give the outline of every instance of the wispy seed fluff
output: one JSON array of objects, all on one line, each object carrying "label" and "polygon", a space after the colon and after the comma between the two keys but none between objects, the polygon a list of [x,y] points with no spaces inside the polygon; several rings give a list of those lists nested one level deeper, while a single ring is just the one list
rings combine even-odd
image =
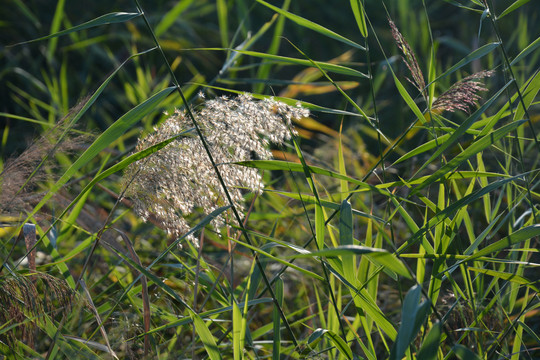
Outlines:
[{"label": "wispy seed fluff", "polygon": [[[270,159],[272,155],[268,148],[269,141],[280,145],[290,138],[291,119],[299,119],[309,116],[309,111],[299,106],[294,107],[272,99],[260,101],[254,100],[251,95],[245,94],[232,99],[224,97],[206,101],[194,114],[216,164],[226,185],[235,207],[241,212],[244,208],[243,190],[258,193],[262,191],[263,185],[257,169],[238,166],[231,163],[249,160],[253,157],[260,159]],[[125,175],[126,184],[130,184],[125,194],[133,199],[135,211],[145,220],[152,215],[170,235],[179,236],[189,231],[190,227],[184,217],[199,209],[206,215],[220,207],[228,204],[226,196],[199,137],[193,132],[190,136],[180,137],[159,151],[129,167]],[[185,112],[177,110],[160,127],[154,128],[155,132],[139,140],[135,151],[141,151],[193,127],[191,120]],[[226,224],[226,212],[213,221],[214,228],[218,230]],[[196,240],[192,235],[189,239],[196,244]]]}]

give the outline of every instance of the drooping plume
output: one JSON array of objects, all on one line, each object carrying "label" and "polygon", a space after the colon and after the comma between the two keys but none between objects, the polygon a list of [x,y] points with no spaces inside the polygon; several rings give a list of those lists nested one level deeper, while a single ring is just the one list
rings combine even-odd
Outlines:
[{"label": "drooping plume", "polygon": [[[269,142],[279,144],[290,138],[291,120],[309,116],[309,111],[299,106],[294,107],[271,99],[256,101],[249,95],[245,94],[232,99],[225,97],[209,100],[194,114],[205,138],[234,204],[237,209],[243,210],[243,196],[242,189],[258,193],[264,188],[257,169],[238,166],[234,162],[249,160],[254,156],[260,159],[271,159],[271,152],[267,149]],[[184,217],[199,209],[208,214],[220,207],[228,204],[226,196],[199,137],[192,135],[178,138],[161,150],[129,168],[125,176],[127,183],[133,179],[125,194],[134,200],[136,212],[145,220],[151,215],[172,235],[179,236],[189,231],[190,227]],[[139,140],[136,150],[140,151],[168,139],[193,126],[185,112],[177,110],[153,133]],[[225,225],[225,216],[219,216],[212,222],[216,230]]]}]

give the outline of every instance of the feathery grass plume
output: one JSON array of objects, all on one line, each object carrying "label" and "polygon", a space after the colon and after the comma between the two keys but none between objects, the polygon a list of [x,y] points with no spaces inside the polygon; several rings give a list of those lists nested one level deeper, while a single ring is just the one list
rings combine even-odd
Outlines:
[{"label": "feathery grass plume", "polygon": [[402,59],[410,71],[412,75],[413,80],[406,79],[411,83],[422,93],[425,98],[427,98],[425,91],[425,83],[423,75],[415,55],[408,43],[398,29],[394,22],[388,17],[389,26],[390,25],[393,37],[398,47],[403,54]]},{"label": "feathery grass plume", "polygon": [[50,176],[44,169],[54,170],[48,173],[57,173],[54,169],[58,166],[55,162],[53,157],[55,153],[69,154],[81,148],[89,140],[90,136],[86,134],[76,134],[69,127],[68,121],[70,117],[81,105],[76,105],[67,116],[60,120],[57,124],[34,141],[26,150],[16,157],[11,158],[7,160],[3,169],[0,173],[0,214],[17,216],[21,212],[30,210],[32,206],[38,203],[42,196],[36,188],[39,183],[49,180]]},{"label": "feathery grass plume", "polygon": [[[257,193],[261,193],[263,185],[257,169],[242,167],[231,163],[248,160],[254,157],[261,159],[271,159],[271,152],[267,149],[269,142],[280,144],[289,139],[291,120],[309,116],[309,111],[299,106],[294,107],[272,99],[256,101],[248,93],[232,99],[222,97],[206,101],[200,109],[196,111],[195,116],[205,138],[234,204],[239,210],[243,209],[242,189]],[[184,217],[199,208],[207,215],[220,207],[228,204],[225,194],[207,155],[200,138],[196,136],[188,136],[176,139],[160,151],[129,167],[125,175],[126,184],[133,179],[125,194],[133,199],[136,212],[145,220],[152,214],[171,235],[178,236],[188,232],[190,228]],[[191,127],[191,122],[185,112],[176,110],[155,132],[139,140],[136,150],[140,151],[167,139]],[[225,216],[218,216],[213,223],[213,227],[217,230],[225,225]],[[197,244],[196,239],[191,235],[190,240]]]},{"label": "feathery grass plume", "polygon": [[24,277],[16,274],[0,276],[0,324],[17,325],[15,328],[0,336],[0,341],[4,340],[9,344],[15,342],[17,338],[21,338],[22,340],[32,342],[34,331],[38,323],[44,323],[44,314],[54,317],[57,311],[64,313],[68,313],[71,309],[73,292],[65,281],[45,273],[34,272],[30,275]]},{"label": "feathery grass plume", "polygon": [[469,76],[454,84],[445,92],[438,97],[432,104],[432,111],[438,110],[443,111],[443,110],[453,112],[457,110],[461,110],[465,112],[469,112],[469,108],[476,105],[478,100],[481,98],[477,93],[481,91],[487,91],[482,82],[478,81],[478,79],[492,76],[495,71],[481,71]]}]

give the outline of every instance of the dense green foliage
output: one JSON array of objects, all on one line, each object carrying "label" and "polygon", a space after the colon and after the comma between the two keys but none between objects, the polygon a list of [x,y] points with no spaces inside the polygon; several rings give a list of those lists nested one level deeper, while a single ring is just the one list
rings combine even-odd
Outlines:
[{"label": "dense green foliage", "polygon": [[[88,2],[48,2],[12,0],[0,3],[0,133],[0,358],[51,358],[370,359],[531,359],[540,357],[539,284],[539,172],[540,8],[536,0],[389,0],[385,1],[215,0]],[[208,109],[210,99],[247,93],[269,104],[243,114],[290,114],[292,107],[268,102],[270,98],[310,110],[310,116],[289,116],[295,131],[285,144],[272,145],[273,159],[266,159],[247,145],[245,153],[258,155],[240,162],[241,171],[230,172],[214,142],[207,145],[213,118],[240,133],[243,127]],[[201,201],[181,211],[191,232],[174,237],[159,214],[160,204],[175,198],[175,180],[184,194],[196,185]],[[137,192],[125,189],[135,183],[150,194],[160,187],[160,173],[140,172],[141,163],[168,170],[167,165],[193,166],[167,183],[143,221]],[[185,129],[150,142],[151,148],[136,148],[137,142],[166,121],[177,108]],[[174,145],[199,156],[195,162],[156,161]],[[224,115],[237,116],[235,103],[221,100],[213,104],[233,103]],[[265,189],[257,191],[255,169],[261,174]],[[206,207],[211,195],[220,194],[213,207]],[[195,171],[202,179],[182,179]],[[202,177],[214,172],[211,182]]]}]

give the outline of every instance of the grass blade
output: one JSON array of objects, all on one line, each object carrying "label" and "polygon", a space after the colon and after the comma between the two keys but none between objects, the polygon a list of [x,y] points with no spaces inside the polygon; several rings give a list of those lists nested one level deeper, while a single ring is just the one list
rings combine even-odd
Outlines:
[{"label": "grass blade", "polygon": [[362,46],[318,24],[304,18],[272,5],[262,0],[256,0],[261,4],[288,18],[288,19],[301,26],[309,29],[319,33],[330,38],[337,40],[355,48],[362,50],[366,49]]},{"label": "grass blade", "polygon": [[479,152],[494,144],[497,141],[506,136],[511,132],[523,124],[527,120],[520,120],[508,124],[477,140],[466,149],[443,166],[423,182],[411,191],[411,196],[417,194],[422,189],[430,185],[450,172],[454,171],[455,169],[465,161]]},{"label": "grass blade", "polygon": [[440,75],[427,86],[453,73],[471,62],[480,58],[490,53],[500,45],[497,41],[493,43],[489,43],[475,50],[468,55],[462,59],[457,63]]},{"label": "grass blade", "polygon": [[439,144],[438,148],[432,155],[417,171],[418,173],[430,164],[436,159],[449,147],[453,145],[457,140],[463,136],[466,132],[495,101],[506,89],[514,81],[509,81],[492,97],[480,108],[476,111],[470,116],[451,134],[450,138],[443,142]]},{"label": "grass blade", "polygon": [[442,329],[442,325],[439,321],[433,325],[433,326],[426,337],[418,353],[417,358],[419,360],[436,360],[440,344]]},{"label": "grass blade", "polygon": [[420,285],[415,285],[408,292],[403,302],[401,324],[390,354],[390,360],[397,360],[402,359],[407,349],[416,336],[421,326],[427,317],[429,308],[429,302],[426,300],[420,303],[421,296],[422,294]]},{"label": "grass blade", "polygon": [[363,37],[366,38],[368,37],[368,32],[365,17],[364,7],[363,6],[361,0],[350,0],[351,8],[355,17],[356,22]]},{"label": "grass blade", "polygon": [[497,18],[498,21],[500,19],[507,15],[516,10],[520,7],[524,5],[530,1],[531,0],[516,0],[516,1],[506,8]]},{"label": "grass blade", "polygon": [[31,43],[66,35],[70,33],[94,27],[109,24],[125,22],[142,15],[138,13],[114,12],[112,13],[106,14],[94,19],[84,23],[65,30],[61,31],[42,37],[23,42],[18,43],[10,46],[14,46]]}]

